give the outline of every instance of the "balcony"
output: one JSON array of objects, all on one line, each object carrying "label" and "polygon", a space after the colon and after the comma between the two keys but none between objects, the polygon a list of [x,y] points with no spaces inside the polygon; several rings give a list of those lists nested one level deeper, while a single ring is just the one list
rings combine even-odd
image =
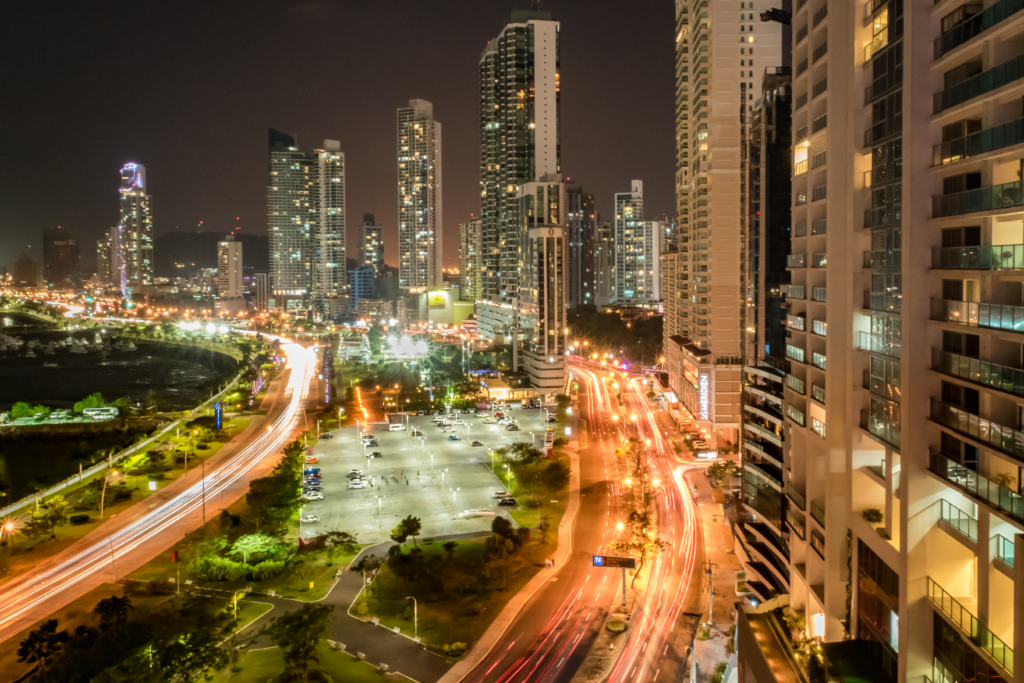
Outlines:
[{"label": "balcony", "polygon": [[[744,436],[743,441],[743,446],[751,451],[758,456],[766,459],[780,466],[783,462],[784,456],[781,448],[772,443],[751,438]],[[745,423],[743,428],[746,428],[751,423]]]},{"label": "balcony", "polygon": [[1019,55],[991,69],[975,75],[952,87],[933,95],[933,114],[938,114],[946,110],[1014,82],[1024,77],[1024,55]]},{"label": "balcony", "polygon": [[807,70],[808,66],[808,61],[805,57],[805,59],[797,65],[796,74],[796,78],[803,74]]},{"label": "balcony", "polygon": [[974,471],[962,465],[955,460],[933,449],[929,449],[929,470],[942,479],[990,507],[1003,513],[1019,522],[1024,523],[1024,497],[1009,488],[1002,487]]},{"label": "balcony", "polygon": [[932,196],[932,217],[937,218],[962,215],[984,211],[993,211],[1024,206],[1024,197],[1021,190],[1021,181],[1013,181],[1008,183],[937,196]]},{"label": "balcony", "polygon": [[802,175],[806,173],[808,169],[808,159],[803,160],[798,162],[794,165],[794,175],[798,176]]},{"label": "balcony", "polygon": [[1012,146],[1024,142],[1024,117],[989,129],[983,130],[937,145],[933,146],[933,166],[943,165]]},{"label": "balcony", "polygon": [[797,269],[806,267],[805,255],[801,254],[787,254],[787,269]]},{"label": "balcony", "polygon": [[1024,370],[1014,368],[974,358],[942,351],[938,349],[932,349],[932,370],[959,379],[1006,393],[1024,397]]},{"label": "balcony", "polygon": [[781,427],[783,418],[781,413],[768,405],[766,402],[762,402],[758,405],[747,400],[743,402],[743,409],[751,414],[778,425]]},{"label": "balcony", "polygon": [[826,356],[817,352],[812,352],[812,364],[822,370],[826,370]]},{"label": "balcony", "polygon": [[805,385],[804,381],[791,374],[786,377],[786,385],[791,389],[799,394],[804,395],[805,393]]},{"label": "balcony", "polygon": [[786,418],[787,417],[796,423],[801,426],[805,426],[805,414],[791,404],[787,404],[785,407]]},{"label": "balcony", "polygon": [[827,113],[818,117],[813,120],[811,126],[811,130],[812,134],[820,131],[827,127]]},{"label": "balcony", "polygon": [[997,450],[1024,462],[1024,433],[1002,425],[933,398],[930,402],[931,407],[930,416],[931,420],[957,433],[974,439],[993,449]]},{"label": "balcony", "polygon": [[826,403],[825,398],[825,390],[823,387],[816,385],[812,385],[812,398],[817,401],[823,405]]},{"label": "balcony", "polygon": [[828,5],[826,4],[814,14],[812,18],[812,27],[816,28],[828,15]]},{"label": "balcony", "polygon": [[954,49],[966,43],[981,33],[998,24],[1007,18],[1024,9],[1024,0],[999,0],[983,11],[952,28],[934,41],[934,59],[938,59]]},{"label": "balcony", "polygon": [[901,224],[901,217],[902,209],[901,204],[895,204],[893,205],[883,206],[865,210],[865,220],[864,227],[868,229],[898,226]]},{"label": "balcony", "polygon": [[812,223],[811,235],[820,235],[827,234],[827,219],[814,219]]},{"label": "balcony", "polygon": [[811,257],[811,268],[825,268],[827,265],[827,253],[823,252],[813,253]]},{"label": "balcony", "polygon": [[940,299],[931,299],[931,319],[936,321],[954,324],[1003,330],[1011,332],[1024,333],[1024,307],[1019,306],[979,303]]},{"label": "balcony", "polygon": [[798,110],[802,107],[807,103],[808,96],[806,92],[804,92],[795,99],[794,107],[794,111]]},{"label": "balcony", "polygon": [[782,479],[782,469],[772,464],[766,462],[758,463],[748,459],[744,459],[743,463],[743,467],[748,470],[752,469],[757,475],[769,482],[772,487],[778,489],[781,493]]},{"label": "balcony", "polygon": [[755,434],[757,437],[767,439],[770,443],[774,444],[780,448],[782,447],[782,438],[774,432],[754,423],[748,422],[744,422],[744,430]]},{"label": "balcony", "polygon": [[926,589],[928,598],[962,630],[966,633],[972,642],[992,657],[999,666],[1012,675],[1013,671],[1013,651],[952,596],[928,576]]},{"label": "balcony", "polygon": [[797,31],[795,36],[794,45],[799,44],[808,34],[809,29],[806,24]]},{"label": "balcony", "polygon": [[997,533],[994,537],[995,543],[995,558],[1011,568],[1014,568],[1014,552],[1015,546],[1014,542]]},{"label": "balcony", "polygon": [[865,251],[863,254],[863,267],[871,269],[901,269],[901,250],[886,249],[877,251]]},{"label": "balcony", "polygon": [[977,520],[970,515],[944,500],[940,500],[940,520],[944,522],[958,532],[973,542],[978,542]]},{"label": "balcony", "polygon": [[827,187],[826,183],[821,185],[815,186],[812,190],[812,196],[811,201],[816,202],[825,199],[827,196]]},{"label": "balcony", "polygon": [[932,248],[932,269],[961,270],[1017,270],[1024,269],[1024,245],[985,245],[966,247]]},{"label": "balcony", "polygon": [[816,503],[812,501],[810,507],[810,514],[824,530],[825,527],[825,512],[823,508]]},{"label": "balcony", "polygon": [[786,494],[796,506],[798,508],[802,511],[806,511],[806,499],[804,494],[798,490],[792,482],[787,482],[786,489]]},{"label": "balcony", "polygon": [[812,87],[812,99],[816,98],[823,93],[827,91],[828,84],[827,83],[827,77],[822,79],[816,83]]},{"label": "balcony", "polygon": [[893,342],[879,335],[870,334],[865,332],[861,332],[859,348],[874,353],[878,353],[895,358],[901,358],[901,344],[898,342]]},{"label": "balcony", "polygon": [[815,47],[812,53],[812,63],[816,63],[827,53],[828,49],[828,45],[827,40]]},{"label": "balcony", "polygon": [[811,532],[810,545],[821,558],[824,559],[825,551],[825,543],[824,538],[820,537],[816,532]]},{"label": "balcony", "polygon": [[860,427],[881,441],[899,451],[901,440],[900,424],[898,420],[891,420],[881,417],[872,416],[868,410],[861,410]]},{"label": "balcony", "polygon": [[864,292],[863,307],[869,310],[880,312],[900,313],[902,310],[902,293],[900,289],[894,286],[890,285],[880,292]]},{"label": "balcony", "polygon": [[[811,163],[810,167],[812,170],[823,166],[827,163],[827,150],[822,151],[822,152],[815,154],[811,158]],[[818,129],[814,129],[813,132],[817,132]]]},{"label": "balcony", "polygon": [[827,294],[827,287],[812,287],[812,301],[825,303]]}]

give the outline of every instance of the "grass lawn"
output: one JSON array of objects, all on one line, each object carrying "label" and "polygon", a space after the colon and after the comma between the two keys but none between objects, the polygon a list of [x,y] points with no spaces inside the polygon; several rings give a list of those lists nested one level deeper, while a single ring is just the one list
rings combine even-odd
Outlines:
[{"label": "grass lawn", "polygon": [[273,609],[273,605],[266,603],[262,603],[257,600],[245,599],[239,603],[237,611],[237,628],[233,631],[237,633],[245,628],[257,619]]},{"label": "grass lawn", "polygon": [[[213,673],[212,683],[261,683],[270,680],[285,669],[283,653],[279,648],[274,647],[243,653],[237,667],[240,671],[233,671],[229,668]],[[320,669],[329,674],[335,681],[347,683],[379,683],[383,679],[374,666],[358,660],[349,655],[331,648],[323,643],[320,648],[321,661],[319,665],[313,664],[311,669]]]},{"label": "grass lawn", "polygon": [[[536,539],[526,544],[521,551],[522,565],[515,575],[509,570],[506,589],[500,589],[500,569],[492,569],[492,578],[483,580],[476,588],[451,596],[442,595],[434,581],[428,577],[409,582],[402,581],[385,566],[371,586],[371,596],[356,600],[357,609],[352,611],[358,615],[358,604],[365,601],[368,612],[364,618],[375,616],[388,628],[398,627],[409,636],[413,634],[413,605],[405,596],[417,597],[418,604],[418,633],[425,644],[437,646],[459,642],[472,646],[509,601],[543,566],[544,560],[552,554],[556,547],[556,540],[549,536],[548,543],[542,546]],[[482,541],[458,541],[454,557],[469,564],[482,558],[485,547]],[[441,541],[419,544],[427,563],[432,555],[444,554]],[[480,578],[474,575],[466,580]]]},{"label": "grass lawn", "polygon": [[[90,516],[88,523],[76,525],[66,524],[55,529],[56,539],[34,539],[15,532],[10,548],[4,548],[0,561],[6,561],[8,568],[0,578],[0,585],[31,569],[48,558],[61,552],[98,527],[104,520],[100,519],[98,508],[82,509],[77,504],[85,488],[89,483],[106,475],[105,470],[83,479],[82,483],[65,489],[54,495],[62,495],[70,504],[67,516],[83,513]],[[163,478],[156,481],[156,490],[149,490],[147,473],[137,476],[123,475],[108,482],[104,511],[104,519],[110,518],[127,510],[135,504],[162,489],[185,474],[184,463],[176,463],[172,469],[159,472]],[[258,415],[246,414],[233,417],[227,422],[224,436],[208,444],[207,448],[189,456],[188,469],[192,470],[221,449],[229,440],[227,434],[237,435],[253,421],[258,419]],[[145,455],[140,453],[115,464],[116,472],[130,471]],[[114,503],[113,496],[116,490],[131,490],[131,498]],[[165,442],[174,437],[173,430],[152,445]]]},{"label": "grass lawn", "polygon": [[[77,625],[98,626],[98,618],[91,614],[94,607],[104,598],[124,595],[124,586],[110,584],[104,584],[47,617],[58,620],[58,630],[73,630]],[[2,677],[6,680],[15,680],[23,673],[29,669],[32,665],[18,662],[17,651],[19,645],[37,625],[33,625],[17,635],[0,644],[0,671],[5,672]],[[163,605],[173,597],[169,595],[158,595],[154,596],[133,594],[130,597],[133,608],[132,613],[150,611]]]}]

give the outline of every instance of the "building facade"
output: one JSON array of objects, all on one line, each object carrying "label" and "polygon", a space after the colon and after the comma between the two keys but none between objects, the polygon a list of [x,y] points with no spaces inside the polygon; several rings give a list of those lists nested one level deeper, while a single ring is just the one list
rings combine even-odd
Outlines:
[{"label": "building facade", "polygon": [[474,301],[480,296],[482,239],[480,218],[472,218],[469,222],[459,224],[460,236],[459,249],[460,299],[468,301]]},{"label": "building facade", "polygon": [[338,141],[325,140],[323,148],[306,152],[299,150],[296,137],[269,129],[268,227],[270,250],[270,272],[271,304],[273,308],[295,310],[311,308],[322,316],[339,309],[339,300],[347,296],[345,209],[346,189],[345,158]]},{"label": "building facade", "polygon": [[45,229],[43,236],[43,277],[45,286],[57,290],[76,290],[81,288],[82,282],[80,267],[80,250],[77,236],[59,226],[55,229]]},{"label": "building facade", "polygon": [[373,266],[368,264],[364,264],[349,272],[351,297],[350,300],[350,310],[355,313],[358,309],[358,301],[366,299],[368,300],[376,298],[375,284],[376,278],[376,272]]},{"label": "building facade", "polygon": [[363,218],[363,222],[359,229],[358,256],[358,264],[373,266],[375,273],[380,273],[384,263],[384,248],[383,227],[377,224],[373,213],[366,213]]},{"label": "building facade", "polygon": [[104,233],[104,237],[97,241],[96,248],[96,257],[97,263],[96,278],[100,285],[105,286],[113,285],[114,279],[111,245],[112,235],[116,228],[111,228]]},{"label": "building facade", "polygon": [[39,268],[39,264],[33,259],[26,254],[22,254],[15,262],[12,271],[12,283],[15,288],[36,288],[40,286]]},{"label": "building facade", "polygon": [[408,107],[399,108],[397,116],[398,189],[399,285],[402,289],[440,286],[442,282],[442,191],[441,124],[433,118],[433,105],[427,101],[416,99],[409,101]]},{"label": "building facade", "polygon": [[234,234],[228,234],[223,241],[218,242],[218,253],[217,257],[218,269],[218,298],[224,300],[235,300],[244,298],[243,285],[242,243],[234,241]]},{"label": "building facade", "polygon": [[659,301],[661,281],[659,256],[662,250],[663,233],[659,222],[646,220],[643,211],[643,183],[639,180],[632,180],[630,192],[615,194],[614,246],[615,254],[615,274],[613,290],[613,301],[618,304],[633,305],[652,305]]},{"label": "building facade", "polygon": [[593,194],[584,192],[580,184],[566,184],[565,234],[566,246],[566,305],[571,309],[583,304],[594,304],[593,241],[596,217]]},{"label": "building facade", "polygon": [[130,301],[135,293],[141,292],[141,287],[153,285],[153,225],[151,201],[146,182],[146,168],[140,164],[128,163],[121,169],[120,206],[120,227],[119,254],[120,277],[123,295],[126,300]]},{"label": "building facade", "polygon": [[594,292],[594,304],[599,307],[611,304],[614,297],[616,259],[615,252],[614,221],[598,221],[595,226],[593,242],[595,283]]}]

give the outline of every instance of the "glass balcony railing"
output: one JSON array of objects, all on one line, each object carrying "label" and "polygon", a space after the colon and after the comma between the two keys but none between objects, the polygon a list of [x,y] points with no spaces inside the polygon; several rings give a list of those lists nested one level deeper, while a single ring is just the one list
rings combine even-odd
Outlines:
[{"label": "glass balcony railing", "polygon": [[1020,180],[988,187],[978,188],[961,192],[942,195],[932,197],[932,218],[962,215],[982,211],[989,211],[1017,207],[1024,205]]},{"label": "glass balcony railing", "polygon": [[787,268],[806,268],[806,262],[805,255],[801,254],[787,254]]},{"label": "glass balcony railing", "polygon": [[943,34],[934,41],[934,59],[938,59],[954,49],[964,44],[976,36],[1006,19],[1024,8],[1024,0],[999,0],[983,11],[964,21]]},{"label": "glass balcony railing", "polygon": [[1024,498],[1013,490],[999,485],[934,449],[930,449],[929,470],[954,486],[993,508],[999,510],[1020,522],[1024,522]]},{"label": "glass balcony railing", "polygon": [[1014,554],[1015,546],[1014,542],[999,534],[994,535],[995,545],[995,558],[1012,568],[1014,567]]},{"label": "glass balcony railing", "polygon": [[1024,333],[1024,307],[1020,306],[980,303],[941,299],[931,299],[931,319],[937,321],[970,326],[996,329],[1014,332]]},{"label": "glass balcony railing", "polygon": [[879,439],[899,450],[901,443],[901,423],[897,420],[872,415],[868,410],[861,410],[860,427]]},{"label": "glass balcony railing", "polygon": [[979,441],[992,448],[1024,461],[1024,432],[1001,425],[981,416],[970,413],[960,408],[934,399],[930,399],[931,407],[930,417],[933,421],[961,434]]},{"label": "glass balcony railing", "polygon": [[805,495],[797,489],[793,482],[787,482],[786,493],[797,507],[802,511],[806,511],[806,502]]},{"label": "glass balcony railing", "polygon": [[825,553],[825,541],[816,533],[811,533],[810,545],[821,558],[824,559]]},{"label": "glass balcony railing", "polygon": [[901,204],[885,206],[865,210],[865,222],[864,227],[869,229],[880,227],[897,226],[901,224],[902,209]]},{"label": "glass balcony railing", "polygon": [[791,374],[786,377],[786,385],[801,395],[805,394],[805,385],[804,381]]},{"label": "glass balcony railing", "polygon": [[794,176],[798,176],[803,174],[807,172],[808,168],[808,161],[809,160],[805,159],[796,163],[794,169]]},{"label": "glass balcony railing", "polygon": [[1011,270],[1024,269],[1024,245],[983,245],[967,247],[932,248],[932,269],[969,270]]},{"label": "glass balcony railing", "polygon": [[938,145],[933,146],[933,165],[937,166],[946,164],[1015,145],[1024,141],[1024,117],[989,129],[982,130]]},{"label": "glass balcony railing", "polygon": [[950,108],[979,96],[990,92],[1024,77],[1024,55],[1019,55],[988,70],[975,75],[945,90],[934,94],[933,99],[933,114],[938,114]]},{"label": "glass balcony railing", "polygon": [[865,332],[860,332],[860,349],[889,356],[895,358],[901,358],[901,344],[884,338],[880,335],[869,334]]},{"label": "glass balcony railing", "polygon": [[816,503],[812,501],[810,507],[810,515],[819,523],[822,528],[825,528],[825,510]]},{"label": "glass balcony railing", "polygon": [[970,515],[944,500],[940,500],[940,519],[954,528],[975,543],[978,539],[977,524],[977,520]]},{"label": "glass balcony railing", "polygon": [[1009,673],[1013,674],[1013,651],[972,614],[932,579],[927,577],[927,594],[929,599],[957,625],[968,635],[972,642],[991,656],[999,666]]},{"label": "glass balcony railing", "polygon": [[997,390],[1019,396],[1024,396],[1024,371],[975,358],[965,356],[942,351],[938,349],[932,349],[932,369],[938,372]]}]

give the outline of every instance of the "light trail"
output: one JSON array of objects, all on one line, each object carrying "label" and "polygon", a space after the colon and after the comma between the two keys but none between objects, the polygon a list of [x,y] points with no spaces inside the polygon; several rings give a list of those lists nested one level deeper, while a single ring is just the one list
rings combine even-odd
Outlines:
[{"label": "light trail", "polygon": [[[60,608],[60,594],[101,571],[111,571],[115,576],[116,561],[160,534],[184,522],[203,505],[204,498],[214,497],[243,479],[251,469],[265,460],[281,452],[302,420],[309,387],[315,372],[317,356],[313,350],[304,348],[283,338],[265,335],[267,339],[280,339],[291,373],[283,397],[289,402],[280,416],[234,456],[207,474],[204,478],[159,507],[63,561],[56,566],[31,572],[17,579],[0,593],[0,641],[9,638],[21,628],[11,624],[34,608],[47,607],[44,616]],[[177,529],[187,533],[190,529]]]}]

